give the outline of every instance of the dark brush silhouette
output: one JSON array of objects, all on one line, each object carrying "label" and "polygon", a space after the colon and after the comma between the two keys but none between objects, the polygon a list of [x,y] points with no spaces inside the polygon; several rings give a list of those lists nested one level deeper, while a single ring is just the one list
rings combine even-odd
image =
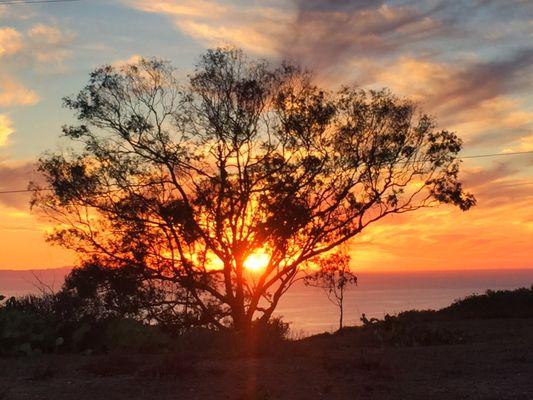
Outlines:
[{"label": "dark brush silhouette", "polygon": [[[346,86],[335,92],[317,87],[309,73],[287,63],[277,67],[248,58],[240,50],[221,48],[205,52],[188,80],[180,83],[171,64],[157,59],[146,59],[122,67],[104,66],[91,73],[88,84],[77,95],[64,99],[65,106],[75,112],[79,125],[63,127],[64,136],[75,144],[70,150],[44,155],[38,165],[52,191],[37,191],[31,203],[58,224],[48,240],[78,252],[83,259],[98,255],[99,261],[112,268],[129,265],[141,270],[144,278],[156,284],[170,283],[177,290],[185,290],[190,301],[186,305],[216,328],[230,327],[246,333],[256,324],[266,325],[280,300],[306,266],[362,232],[368,226],[392,214],[404,213],[446,202],[467,210],[476,203],[473,196],[465,192],[458,178],[461,141],[453,132],[436,129],[436,123],[409,101],[398,98],[386,90],[366,91]],[[246,270],[246,259],[260,251],[269,255],[265,266],[257,271]],[[175,308],[186,307],[177,301]]]}]

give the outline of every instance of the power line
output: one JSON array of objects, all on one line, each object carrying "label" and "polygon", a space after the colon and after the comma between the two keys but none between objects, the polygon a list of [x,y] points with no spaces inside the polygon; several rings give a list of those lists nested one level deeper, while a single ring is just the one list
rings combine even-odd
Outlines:
[{"label": "power line", "polygon": [[459,157],[461,159],[466,159],[481,158],[488,157],[505,156],[518,155],[529,154],[533,154],[533,151],[524,151],[520,152],[516,152],[500,153],[484,154],[478,155],[474,155]]},{"label": "power line", "polygon": [[[485,154],[473,155],[458,157],[460,159],[468,159],[483,158],[505,156],[520,155],[533,154],[533,151],[524,151],[520,152],[498,153]],[[32,192],[49,191],[53,189],[49,188],[40,188],[38,189],[19,189],[0,191],[0,194],[12,194]],[[533,182],[528,182],[512,185],[515,186],[520,186],[533,185]],[[2,4],[1,0],[0,4]],[[52,0],[45,0],[50,1]],[[70,0],[75,1],[77,0]]]},{"label": "power line", "polygon": [[[38,189],[26,189],[16,190],[0,191],[0,195],[5,194],[11,194],[22,193],[35,192],[50,191],[53,189],[49,188],[42,188]],[[533,186],[533,182],[522,182],[524,183],[508,184],[504,184],[504,186],[509,187],[531,186]]]},{"label": "power line", "polygon": [[83,0],[8,0],[6,1],[0,1],[0,5],[14,5],[31,4],[52,3],[61,3],[78,2]]},{"label": "power line", "polygon": [[14,190],[0,191],[0,194],[12,194],[29,192],[46,191],[53,190],[50,188],[41,188],[37,189],[24,189]]}]

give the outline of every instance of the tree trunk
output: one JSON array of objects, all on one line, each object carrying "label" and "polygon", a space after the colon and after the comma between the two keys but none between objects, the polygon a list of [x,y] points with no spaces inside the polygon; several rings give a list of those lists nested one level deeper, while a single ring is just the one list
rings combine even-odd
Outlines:
[{"label": "tree trunk", "polygon": [[244,311],[244,307],[240,307],[240,305],[236,305],[238,306],[232,307],[231,313],[233,322],[233,326],[235,331],[241,333],[245,333],[245,334],[249,332],[251,328],[251,323],[249,322],[245,312]]},{"label": "tree trunk", "polygon": [[341,291],[339,301],[340,316],[339,321],[339,331],[342,330],[343,326],[343,299],[344,291],[341,287]]},{"label": "tree trunk", "polygon": [[342,302],[340,306],[340,311],[339,326],[339,330],[342,330],[343,326],[343,307]]}]

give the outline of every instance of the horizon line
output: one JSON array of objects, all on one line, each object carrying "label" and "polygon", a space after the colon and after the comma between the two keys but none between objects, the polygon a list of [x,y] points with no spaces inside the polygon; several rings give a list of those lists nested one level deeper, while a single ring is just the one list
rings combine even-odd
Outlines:
[{"label": "horizon line", "polygon": [[[385,269],[373,270],[369,269],[353,270],[354,273],[372,274],[417,273],[439,273],[468,272],[491,272],[502,271],[500,272],[509,271],[529,271],[533,272],[533,266],[528,266],[526,267],[513,267],[507,268],[503,267],[497,268],[465,268],[437,269],[400,269],[402,270]],[[33,267],[16,269],[12,268],[6,268],[0,267],[0,272],[34,272],[38,271],[41,272],[63,270],[76,268],[76,266],[60,266],[58,267],[49,267],[45,268]]]}]

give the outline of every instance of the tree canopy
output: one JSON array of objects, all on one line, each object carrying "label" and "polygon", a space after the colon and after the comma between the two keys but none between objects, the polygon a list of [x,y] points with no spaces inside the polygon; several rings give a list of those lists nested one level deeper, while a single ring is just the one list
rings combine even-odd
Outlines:
[{"label": "tree canopy", "polygon": [[[74,112],[79,124],[63,127],[64,136],[73,142],[70,149],[44,155],[38,165],[52,191],[37,192],[32,203],[56,222],[56,228],[48,239],[91,259],[95,257],[110,266],[134,265],[148,279],[173,287],[181,295],[173,299],[171,289],[168,300],[183,308],[183,289],[187,294],[187,307],[192,307],[214,326],[229,326],[247,331],[255,321],[266,322],[302,269],[388,215],[404,213],[446,202],[467,210],[476,203],[474,197],[464,191],[458,176],[461,141],[455,133],[437,129],[434,119],[418,110],[415,104],[385,91],[367,91],[347,86],[334,91],[316,86],[309,72],[290,64],[273,65],[263,60],[251,59],[238,49],[220,48],[205,52],[187,79],[180,79],[170,63],[154,58],[119,67],[106,65],[91,73],[88,83],[78,94],[64,99],[65,106]],[[253,271],[245,267],[248,259],[258,253],[267,255],[263,266]]]}]

